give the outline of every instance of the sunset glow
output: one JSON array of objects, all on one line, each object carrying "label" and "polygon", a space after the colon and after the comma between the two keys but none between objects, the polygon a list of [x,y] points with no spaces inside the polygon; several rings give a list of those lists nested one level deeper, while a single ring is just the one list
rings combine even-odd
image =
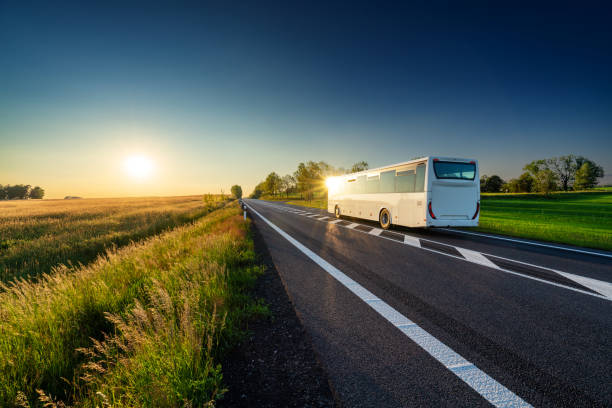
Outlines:
[{"label": "sunset glow", "polygon": [[150,177],[153,172],[154,168],[154,164],[152,160],[146,156],[140,155],[128,156],[124,161],[124,169],[127,174],[133,179],[142,180]]}]

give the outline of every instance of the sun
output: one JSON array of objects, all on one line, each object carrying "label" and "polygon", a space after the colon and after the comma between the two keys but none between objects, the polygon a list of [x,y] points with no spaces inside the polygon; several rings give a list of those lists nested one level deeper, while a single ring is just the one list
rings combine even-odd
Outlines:
[{"label": "sun", "polygon": [[124,169],[127,174],[131,177],[135,179],[142,180],[148,178],[154,170],[154,164],[152,160],[148,157],[143,155],[133,155],[125,158],[124,163]]}]

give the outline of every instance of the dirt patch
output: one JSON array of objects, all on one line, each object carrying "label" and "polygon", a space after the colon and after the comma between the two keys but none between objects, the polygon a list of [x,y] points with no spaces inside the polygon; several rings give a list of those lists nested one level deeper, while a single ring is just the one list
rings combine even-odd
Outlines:
[{"label": "dirt patch", "polygon": [[294,307],[288,297],[265,244],[257,229],[253,225],[253,237],[256,250],[266,268],[266,272],[258,280],[254,295],[259,298],[263,298],[269,306],[272,317],[249,323],[250,336],[241,343],[222,365],[225,386],[230,389],[219,402],[218,407],[330,407],[339,406],[334,400],[329,385],[327,376],[318,362],[309,337],[295,313]]}]

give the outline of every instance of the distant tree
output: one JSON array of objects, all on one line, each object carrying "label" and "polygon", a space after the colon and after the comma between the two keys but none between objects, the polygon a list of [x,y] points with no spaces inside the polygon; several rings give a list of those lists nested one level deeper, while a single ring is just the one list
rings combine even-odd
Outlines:
[{"label": "distant tree", "polygon": [[591,164],[589,161],[585,161],[582,165],[577,171],[575,176],[574,189],[577,190],[582,190],[592,188],[597,184],[597,178],[596,173],[593,169]]},{"label": "distant tree", "polygon": [[481,177],[480,182],[480,186],[481,192],[490,192],[492,193],[499,192],[505,183],[499,176],[495,175],[489,177],[485,175]]},{"label": "distant tree", "polygon": [[365,161],[360,161],[353,164],[353,165],[351,169],[351,173],[363,171],[368,169],[369,167],[368,163]]},{"label": "distant tree", "polygon": [[243,198],[242,197],[242,190],[241,186],[237,185],[233,185],[231,188],[231,194],[237,199]]},{"label": "distant tree", "polygon": [[525,165],[523,169],[524,170],[529,173],[532,177],[536,178],[538,173],[542,170],[549,169],[546,160],[535,160]]},{"label": "distant tree", "polygon": [[42,199],[45,193],[44,189],[38,186],[35,186],[29,193],[29,198],[34,199]]},{"label": "distant tree", "polygon": [[7,198],[7,193],[8,195],[7,188],[9,186],[4,186],[0,184],[0,200],[6,200]]},{"label": "distant tree", "polygon": [[528,172],[524,172],[517,180],[518,184],[518,191],[516,192],[532,192],[534,189],[534,185],[535,181],[533,177]]},{"label": "distant tree", "polygon": [[[586,162],[590,165],[587,168],[583,169],[580,176],[580,182],[581,188],[590,188],[594,187],[597,183],[597,179],[604,177],[604,171],[602,167],[598,165],[593,161],[586,158],[582,156],[578,156],[576,159],[576,163],[577,169],[582,169],[582,168]],[[578,174],[576,174],[576,180],[578,180]],[[588,177],[586,173],[584,173],[588,171]]]},{"label": "distant tree", "polygon": [[[530,173],[534,179],[541,180],[544,176],[537,174],[541,171],[549,169],[554,173],[560,188],[565,191],[569,190],[574,184],[577,175],[577,171],[587,162],[589,163],[588,169],[591,172],[587,179],[591,180],[603,177],[603,168],[591,160],[582,156],[576,156],[571,154],[566,156],[555,157],[544,160],[536,160],[526,165],[523,169]],[[581,183],[584,181],[585,174],[583,173]]]},{"label": "distant tree", "polygon": [[569,155],[551,158],[546,160],[547,167],[553,171],[556,175],[560,182],[560,187],[565,191],[569,190],[570,183],[574,180],[576,171],[577,169],[576,156],[571,154]]},{"label": "distant tree", "polygon": [[7,198],[10,199],[27,199],[29,196],[29,192],[31,187],[32,186],[28,185],[18,184],[20,185],[10,185],[6,186],[7,188]]},{"label": "distant tree", "polygon": [[501,186],[501,191],[505,192],[514,193],[525,193],[530,192],[534,190],[534,179],[529,173],[525,172],[517,179],[512,179],[505,184]]},{"label": "distant tree", "polygon": [[296,182],[294,177],[292,175],[288,174],[284,176],[283,176],[281,180],[281,191],[285,193],[287,198],[289,194],[295,187]]},{"label": "distant tree", "polygon": [[273,195],[274,197],[279,191],[280,189],[281,179],[276,172],[271,172],[266,178],[264,186],[265,190],[265,192]]},{"label": "distant tree", "polygon": [[296,182],[298,191],[302,194],[303,199],[305,194],[307,200],[311,201],[315,190],[323,190],[324,184],[323,171],[321,167],[321,162],[308,161],[306,164],[300,163],[294,175]]},{"label": "distant tree", "polygon": [[536,191],[541,192],[548,195],[553,191],[557,190],[558,177],[552,170],[548,169],[543,169],[538,171],[537,175],[535,178],[535,183]]}]

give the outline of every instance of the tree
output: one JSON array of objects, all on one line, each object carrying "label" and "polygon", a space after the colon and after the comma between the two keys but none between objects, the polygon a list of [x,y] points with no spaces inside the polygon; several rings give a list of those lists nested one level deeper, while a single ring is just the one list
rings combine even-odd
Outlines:
[{"label": "tree", "polygon": [[306,195],[306,199],[310,201],[313,197],[313,191],[318,188],[323,188],[323,177],[321,167],[321,162],[317,163],[312,161],[305,163],[300,163],[294,175],[297,185],[298,191]]},{"label": "tree", "polygon": [[353,165],[350,172],[352,173],[356,172],[360,172],[368,169],[369,167],[368,163],[365,161],[360,161],[353,164]]},{"label": "tree", "polygon": [[592,188],[597,184],[597,180],[596,173],[593,169],[591,164],[589,161],[585,161],[582,165],[577,171],[575,176],[574,189],[578,190],[582,190]]},{"label": "tree", "polygon": [[490,192],[492,193],[499,192],[501,188],[505,183],[499,176],[495,175],[489,177],[485,175],[481,177],[480,182],[480,186],[481,192]]},{"label": "tree", "polygon": [[527,171],[531,176],[535,178],[537,175],[539,171],[543,170],[548,169],[547,165],[546,160],[536,160],[529,163],[524,166],[523,170]]},{"label": "tree", "polygon": [[237,185],[233,185],[231,188],[231,194],[237,199],[241,199],[242,197],[242,190],[241,186]]},{"label": "tree", "polygon": [[44,189],[38,186],[35,186],[29,193],[29,198],[34,199],[42,199],[45,193]]},{"label": "tree", "polygon": [[535,178],[535,183],[536,191],[549,195],[551,191],[557,190],[558,177],[552,170],[548,169],[543,169],[538,172]]},{"label": "tree", "polygon": [[512,179],[502,186],[501,190],[505,192],[516,193],[524,193],[533,191],[534,181],[533,177],[529,173],[525,172],[517,179]]},{"label": "tree", "polygon": [[12,185],[14,186],[8,185],[6,186],[7,194],[7,199],[26,199],[29,197],[30,185],[18,184],[20,185]]},{"label": "tree", "polygon": [[281,179],[276,172],[272,172],[266,177],[265,184],[265,191],[275,196],[278,191],[280,190]]},{"label": "tree", "polygon": [[0,200],[6,200],[7,198],[7,193],[8,195],[7,188],[9,186],[4,186],[0,184]]},{"label": "tree", "polygon": [[564,156],[551,158],[546,160],[547,165],[556,175],[561,183],[561,187],[564,191],[568,190],[570,184],[574,179],[577,168],[576,157],[571,154]]},{"label": "tree", "polygon": [[296,182],[294,177],[289,174],[286,175],[281,178],[281,191],[285,193],[287,198],[289,194],[295,187]]},{"label": "tree", "polygon": [[[581,169],[586,162],[590,165],[586,169],[582,171],[581,176],[581,185],[585,186],[584,181],[585,181],[584,176],[589,182],[585,185],[590,185],[589,183],[592,183],[591,187],[581,187],[584,188],[591,188],[597,184],[597,179],[603,177],[604,177],[604,171],[602,167],[598,165],[593,161],[582,156],[578,156],[576,159],[576,163],[577,169]],[[588,176],[583,172],[588,171]],[[576,174],[576,179],[578,176]]]},{"label": "tree", "polygon": [[257,199],[261,197],[263,193],[263,182],[262,182],[255,186],[255,187],[253,191],[250,196],[250,198]]}]

